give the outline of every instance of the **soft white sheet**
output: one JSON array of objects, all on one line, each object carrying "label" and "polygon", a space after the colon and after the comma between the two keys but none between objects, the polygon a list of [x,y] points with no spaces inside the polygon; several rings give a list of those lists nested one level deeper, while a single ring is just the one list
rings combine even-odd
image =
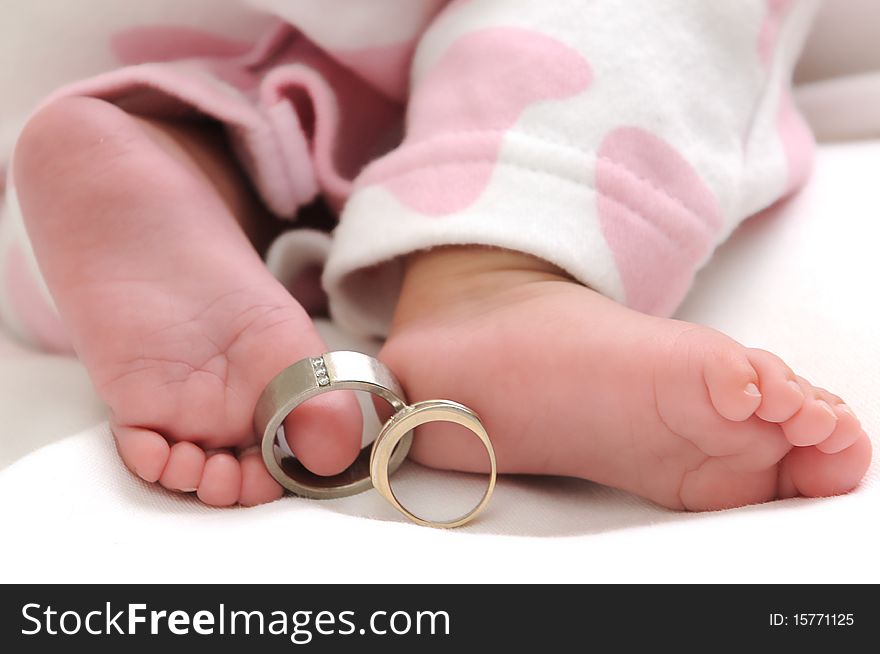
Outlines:
[{"label": "soft white sheet", "polygon": [[[0,581],[277,581],[300,582],[361,581],[880,581],[879,489],[876,463],[860,488],[846,497],[818,500],[794,500],[710,514],[693,515],[666,511],[623,493],[578,480],[502,478],[487,515],[471,526],[449,533],[406,524],[375,492],[342,500],[319,502],[290,498],[254,509],[208,509],[189,499],[137,481],[119,462],[100,409],[77,362],[32,354],[0,341]],[[821,147],[812,184],[792,202],[745,225],[704,270],[680,317],[717,326],[746,343],[777,351],[808,378],[832,387],[854,407],[875,439],[880,432],[880,301],[878,297],[880,224],[879,141]],[[444,502],[475,489],[475,479],[419,470],[423,501]],[[353,342],[323,325],[331,345],[368,349],[375,344]]]}]

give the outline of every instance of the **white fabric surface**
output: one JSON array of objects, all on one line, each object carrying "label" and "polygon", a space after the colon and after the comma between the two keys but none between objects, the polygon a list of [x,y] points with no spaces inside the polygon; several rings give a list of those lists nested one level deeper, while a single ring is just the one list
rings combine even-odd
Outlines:
[{"label": "white fabric surface", "polygon": [[[451,533],[406,524],[374,491],[343,500],[320,502],[291,498],[253,509],[213,509],[138,481],[119,462],[100,409],[77,362],[29,353],[0,342],[0,582],[72,581],[117,582],[226,581],[249,582],[440,581],[730,581],[735,582],[880,581],[879,470],[875,462],[862,486],[848,496],[818,500],[799,499],[710,514],[685,514],[664,510],[626,494],[578,480],[502,478],[485,518]],[[880,239],[880,141],[820,147],[813,181],[794,201],[743,226],[704,270],[680,317],[715,326],[748,344],[777,351],[808,378],[836,390],[854,407],[877,444],[880,431],[880,358],[877,243]],[[423,500],[448,501],[475,488],[476,479],[419,471],[432,482],[421,486]],[[375,344],[353,342],[324,324],[331,345],[368,349]]]}]

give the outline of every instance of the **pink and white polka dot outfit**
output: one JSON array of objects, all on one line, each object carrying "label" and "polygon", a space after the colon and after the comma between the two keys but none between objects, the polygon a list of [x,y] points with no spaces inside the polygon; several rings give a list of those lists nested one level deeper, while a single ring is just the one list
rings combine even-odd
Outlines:
[{"label": "pink and white polka dot outfit", "polygon": [[[101,97],[135,113],[166,117],[203,117],[223,123],[241,164],[266,205],[276,214],[295,221],[298,209],[321,195],[340,216],[333,237],[295,230],[279,238],[266,263],[287,276],[326,258],[323,280],[334,317],[351,330],[382,336],[387,328],[401,280],[403,254],[437,246],[479,244],[509,248],[551,261],[582,283],[636,309],[660,315],[672,314],[716,246],[741,222],[794,191],[808,173],[813,140],[789,96],[790,74],[818,3],[792,0],[627,0],[367,0],[152,1],[123,12],[107,0],[65,4],[51,0],[59,15],[37,22],[34,7],[18,9],[32,24],[25,38],[44,44],[42,59],[58,56],[60,64],[43,68],[29,61],[16,99],[0,112],[0,163],[8,162],[17,131],[40,99],[73,94]],[[10,174],[0,229],[0,317],[21,335],[45,347],[63,351],[67,344],[25,236]],[[75,16],[87,4],[97,17],[80,31]]]}]

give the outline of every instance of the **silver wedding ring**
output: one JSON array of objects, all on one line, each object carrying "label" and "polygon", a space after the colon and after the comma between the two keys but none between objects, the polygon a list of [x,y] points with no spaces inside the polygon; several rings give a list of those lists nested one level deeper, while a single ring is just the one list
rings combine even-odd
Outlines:
[{"label": "silver wedding ring", "polygon": [[[286,417],[301,404],[321,394],[337,390],[358,390],[370,392],[386,400],[395,413],[406,406],[403,390],[391,371],[377,360],[362,353],[350,351],[335,351],[299,361],[281,371],[268,385],[257,402],[254,420],[256,433],[262,435],[261,448],[263,459],[271,475],[285,488],[297,495],[314,499],[331,499],[357,494],[372,487],[369,464],[371,445],[364,447],[353,464],[340,474],[326,477],[313,474],[288,453],[287,447],[280,444],[278,431]],[[405,459],[411,444],[411,433],[402,439],[389,461],[390,472],[395,471]]]}]

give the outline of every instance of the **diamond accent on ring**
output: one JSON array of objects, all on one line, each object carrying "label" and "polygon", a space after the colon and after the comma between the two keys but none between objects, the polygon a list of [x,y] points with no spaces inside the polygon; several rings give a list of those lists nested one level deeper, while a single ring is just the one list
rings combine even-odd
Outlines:
[{"label": "diamond accent on ring", "polygon": [[330,381],[323,357],[316,357],[310,359],[315,377],[316,381],[319,386],[326,386],[330,384]]}]

